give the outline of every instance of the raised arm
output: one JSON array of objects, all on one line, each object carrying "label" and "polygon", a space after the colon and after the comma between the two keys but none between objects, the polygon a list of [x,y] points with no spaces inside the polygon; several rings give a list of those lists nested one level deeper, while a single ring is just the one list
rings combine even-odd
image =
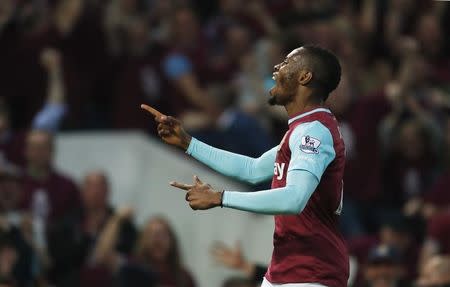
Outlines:
[{"label": "raised arm", "polygon": [[273,174],[273,167],[275,160],[277,150],[276,146],[262,155],[258,158],[253,158],[233,153],[212,147],[192,137],[184,130],[180,121],[172,117],[167,116],[152,108],[146,105],[140,107],[153,115],[158,123],[158,133],[164,142],[182,149],[187,153],[199,161],[210,167],[218,172],[236,179],[254,184],[270,179]]},{"label": "raised arm", "polygon": [[116,252],[115,248],[119,239],[119,236],[121,225],[125,220],[129,220],[132,215],[132,210],[129,208],[121,208],[116,214],[112,215],[101,232],[92,253],[91,262],[95,264],[104,264],[113,270],[117,268],[120,260],[120,256],[118,252]]},{"label": "raised arm", "polygon": [[61,122],[67,110],[65,102],[65,91],[62,67],[60,55],[59,51],[51,49],[45,49],[41,55],[41,64],[46,70],[48,79],[46,103],[45,103],[43,108],[34,117],[32,125],[34,129],[39,129],[54,132],[58,131]]}]

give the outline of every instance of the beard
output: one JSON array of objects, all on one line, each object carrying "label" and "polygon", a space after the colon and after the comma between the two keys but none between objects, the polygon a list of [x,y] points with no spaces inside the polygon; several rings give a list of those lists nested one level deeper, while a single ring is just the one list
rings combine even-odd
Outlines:
[{"label": "beard", "polygon": [[268,104],[272,106],[278,105],[278,103],[276,95],[269,97],[267,101]]},{"label": "beard", "polygon": [[285,106],[290,103],[294,99],[295,95],[294,93],[290,94],[274,94],[269,97],[267,101],[267,103],[271,106]]}]

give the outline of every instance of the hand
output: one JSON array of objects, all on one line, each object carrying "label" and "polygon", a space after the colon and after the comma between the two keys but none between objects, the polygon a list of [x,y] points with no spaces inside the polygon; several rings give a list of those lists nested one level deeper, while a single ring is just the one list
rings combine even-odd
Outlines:
[{"label": "hand", "polygon": [[122,221],[131,219],[131,218],[133,215],[133,210],[132,208],[127,206],[128,207],[124,207],[120,208],[116,214],[117,218]]},{"label": "hand", "polygon": [[192,137],[186,132],[182,126],[181,122],[177,119],[170,116],[166,116],[155,109],[142,103],[141,108],[145,110],[154,116],[155,121],[159,123],[158,126],[158,133],[162,140],[168,144],[176,146],[181,148],[186,151],[189,146]]},{"label": "hand", "polygon": [[212,255],[216,261],[229,268],[239,270],[245,273],[248,277],[252,277],[255,270],[255,265],[245,260],[239,242],[236,242],[235,248],[231,248],[220,242],[214,244],[211,251]]},{"label": "hand", "polygon": [[171,182],[170,185],[187,191],[185,198],[189,203],[190,207],[194,210],[204,210],[216,207],[222,205],[222,193],[214,190],[209,184],[204,183],[196,176],[194,176],[194,184],[192,185],[175,182]]},{"label": "hand", "polygon": [[60,52],[54,49],[48,48],[44,50],[43,50],[41,54],[40,59],[42,65],[47,71],[48,72],[52,72],[59,71],[61,64],[61,57]]}]

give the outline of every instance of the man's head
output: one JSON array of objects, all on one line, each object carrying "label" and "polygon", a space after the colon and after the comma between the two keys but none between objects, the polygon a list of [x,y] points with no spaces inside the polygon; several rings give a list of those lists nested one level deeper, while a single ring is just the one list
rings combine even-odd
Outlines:
[{"label": "man's head", "polygon": [[302,101],[321,103],[325,101],[333,90],[338,86],[341,75],[341,66],[336,56],[328,50],[315,46],[304,46],[293,50],[288,54],[283,62],[275,66],[273,76],[276,83],[270,92],[271,96],[269,100],[269,104],[274,105],[281,105],[285,106],[295,101],[299,101],[295,98],[300,96]]},{"label": "man's head", "polygon": [[173,15],[171,26],[172,36],[172,40],[178,47],[187,48],[195,47],[196,44],[198,44],[197,39],[199,32],[199,24],[195,14],[191,9],[182,7],[176,10]]},{"label": "man's head", "polygon": [[101,209],[107,207],[108,201],[109,189],[109,185],[107,177],[102,171],[92,171],[87,174],[84,179],[81,193],[83,205],[84,209],[92,210]]},{"label": "man's head", "polygon": [[36,169],[49,169],[51,166],[51,161],[52,163],[54,149],[53,136],[51,133],[45,131],[39,130],[33,130],[27,135],[26,142],[25,155],[29,166]]},{"label": "man's head", "polygon": [[414,237],[416,230],[418,227],[416,222],[405,216],[401,215],[396,215],[398,216],[393,216],[386,220],[382,223],[378,232],[378,235],[382,244],[390,246],[394,248],[403,254],[410,248],[414,241]]},{"label": "man's head", "polygon": [[364,278],[368,286],[373,287],[394,287],[398,285],[405,275],[405,268],[402,266],[399,253],[396,249],[387,245],[379,245],[370,251],[367,263],[365,267],[364,274]]}]

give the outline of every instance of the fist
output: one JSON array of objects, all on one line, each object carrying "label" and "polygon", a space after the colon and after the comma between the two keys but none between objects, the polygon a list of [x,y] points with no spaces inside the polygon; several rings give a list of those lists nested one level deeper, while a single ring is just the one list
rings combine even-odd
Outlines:
[{"label": "fist", "polygon": [[61,57],[60,52],[54,49],[48,48],[43,50],[40,56],[41,65],[48,71],[54,71],[60,67],[61,61]]}]

